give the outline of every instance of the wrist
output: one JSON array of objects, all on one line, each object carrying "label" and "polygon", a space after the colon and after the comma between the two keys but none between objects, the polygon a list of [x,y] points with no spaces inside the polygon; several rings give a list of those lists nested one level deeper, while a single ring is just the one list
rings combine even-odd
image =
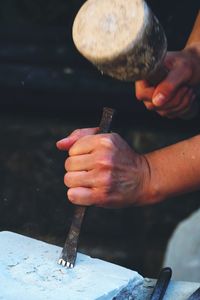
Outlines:
[{"label": "wrist", "polygon": [[187,44],[183,50],[183,53],[187,55],[187,59],[191,65],[192,69],[192,74],[191,78],[190,83],[195,86],[200,85],[200,71],[199,73],[200,65],[200,42],[191,42]]},{"label": "wrist", "polygon": [[148,178],[146,175],[145,182],[145,198],[146,196],[145,204],[153,204],[158,203],[166,199],[167,197],[162,187],[162,181],[163,175],[161,174],[162,170],[159,166],[159,157],[157,157],[157,152],[153,152],[149,153],[144,155],[144,156],[146,163],[148,167],[148,174],[149,172]]},{"label": "wrist", "polygon": [[155,174],[160,170],[156,168],[154,168],[154,164],[152,160],[151,153],[148,154],[140,156],[140,164],[142,172],[140,178],[139,193],[138,191],[137,203],[140,205],[149,205],[162,201],[165,197],[162,195],[159,183],[160,181],[156,179],[157,176],[159,179],[159,176]]},{"label": "wrist", "polygon": [[150,203],[154,203],[162,201],[168,198],[174,197],[179,195],[197,190],[199,190],[200,182],[199,172],[200,160],[199,152],[200,138],[200,134],[191,138],[177,143],[172,145],[149,153],[145,155],[147,161],[149,166],[150,173],[150,177],[148,193],[149,201]]}]

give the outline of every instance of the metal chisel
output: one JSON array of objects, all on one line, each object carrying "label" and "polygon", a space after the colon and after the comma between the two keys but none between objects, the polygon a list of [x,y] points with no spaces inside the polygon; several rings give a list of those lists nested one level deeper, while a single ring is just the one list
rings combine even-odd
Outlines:
[{"label": "metal chisel", "polygon": [[172,275],[172,271],[171,268],[170,268],[166,267],[168,268],[163,268],[160,273],[156,284],[155,286],[152,294],[150,300],[162,300],[164,296],[170,281]]},{"label": "metal chisel", "polygon": [[190,300],[199,300],[200,298],[200,288],[199,288],[187,299]]},{"label": "metal chisel", "polygon": [[[86,211],[86,207],[84,206],[80,206],[76,205],[75,208],[71,226],[65,243],[58,262],[60,265],[67,266],[67,268],[73,268],[75,264],[77,253],[77,249],[79,236],[84,216]],[[110,130],[111,125],[115,111],[113,109],[105,107],[103,111],[102,117],[99,125],[99,129],[100,129],[98,133],[108,133]]]}]

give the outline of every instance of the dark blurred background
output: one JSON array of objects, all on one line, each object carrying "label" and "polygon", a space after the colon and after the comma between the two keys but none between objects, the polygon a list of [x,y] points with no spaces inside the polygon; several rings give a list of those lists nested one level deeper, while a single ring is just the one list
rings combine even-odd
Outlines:
[{"label": "dark blurred background", "polygon": [[[198,133],[200,124],[198,117],[191,121],[167,120],[145,110],[142,104],[138,104],[134,98],[134,84],[117,81],[102,75],[78,54],[72,42],[71,30],[74,17],[83,2],[79,0],[1,0],[0,5],[0,89],[1,93],[0,126],[0,230],[11,230],[62,246],[72,218],[73,208],[66,199],[66,189],[63,184],[64,162],[67,154],[59,152],[55,146],[55,142],[77,128],[98,125],[103,105],[117,108],[117,114],[113,130],[121,134],[138,152],[143,153],[165,146]],[[93,207],[89,209],[83,225],[80,242],[80,251],[139,271],[144,276],[156,277],[161,267],[167,241],[177,224],[199,207],[199,193],[195,193],[176,199],[170,199],[160,204],[149,207],[135,207],[118,210],[106,210]],[[167,35],[170,49],[177,50],[183,47],[191,30],[197,9],[190,1],[161,1],[153,0],[148,2],[162,23]]]}]

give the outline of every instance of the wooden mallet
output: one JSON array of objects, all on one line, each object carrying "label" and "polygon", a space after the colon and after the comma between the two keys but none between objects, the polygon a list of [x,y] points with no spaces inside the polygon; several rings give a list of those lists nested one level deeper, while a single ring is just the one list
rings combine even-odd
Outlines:
[{"label": "wooden mallet", "polygon": [[[155,85],[162,81],[169,71],[164,67],[163,63],[167,50],[167,40],[163,28],[144,0],[87,0],[79,11],[75,19],[73,26],[73,39],[76,46],[80,53],[97,67],[101,72],[118,79],[127,81],[146,80],[152,85]],[[198,104],[195,100],[193,107],[184,115],[183,119],[189,119],[195,116],[198,111]]]}]

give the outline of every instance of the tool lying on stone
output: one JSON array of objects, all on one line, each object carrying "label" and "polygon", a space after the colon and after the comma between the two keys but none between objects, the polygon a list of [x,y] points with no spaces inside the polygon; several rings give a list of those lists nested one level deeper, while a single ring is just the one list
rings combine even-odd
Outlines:
[{"label": "tool lying on stone", "polygon": [[[77,248],[79,236],[83,219],[85,214],[86,208],[85,206],[77,206],[79,205],[75,206],[75,211],[73,217],[71,226],[64,246],[59,260],[58,263],[64,266],[67,266],[67,268],[72,268],[74,267],[77,253]],[[108,133],[110,130],[111,125],[113,118],[115,112],[114,109],[108,108],[104,108],[103,111],[102,117],[99,126],[99,132],[97,133]]]},{"label": "tool lying on stone", "polygon": [[150,300],[162,300],[164,296],[170,281],[172,275],[172,271],[171,268],[163,268],[160,273],[155,287],[151,296]]},{"label": "tool lying on stone", "polygon": [[[164,67],[163,63],[167,50],[167,40],[162,27],[144,0],[88,0],[83,5],[76,16],[73,27],[73,39],[76,46],[80,53],[97,67],[101,72],[121,80],[131,81],[140,80],[147,80],[150,84],[155,85],[161,81],[166,77],[168,70]],[[195,101],[190,111],[183,116],[184,119],[189,119],[193,117],[197,114],[199,105],[197,101]]]},{"label": "tool lying on stone", "polygon": [[188,299],[189,300],[199,300],[200,298],[200,288],[196,290]]}]

